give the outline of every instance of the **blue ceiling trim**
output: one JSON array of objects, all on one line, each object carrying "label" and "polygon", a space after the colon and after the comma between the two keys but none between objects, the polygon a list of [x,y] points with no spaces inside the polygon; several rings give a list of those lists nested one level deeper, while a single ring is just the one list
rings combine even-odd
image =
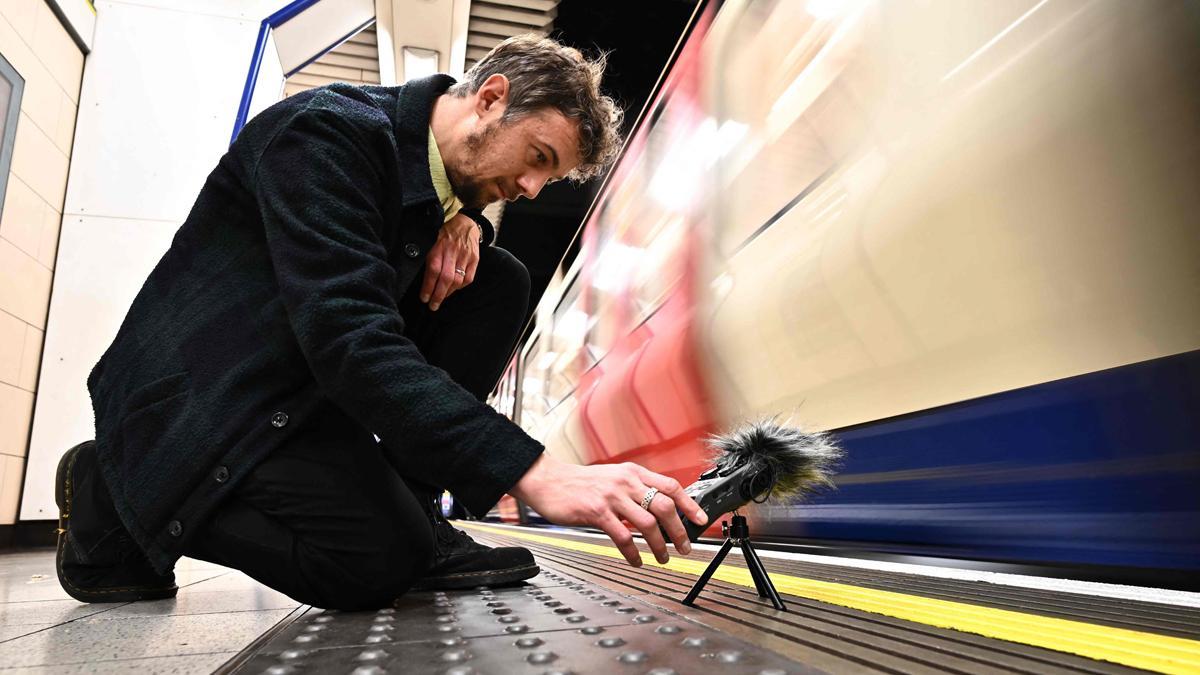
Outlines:
[{"label": "blue ceiling trim", "polygon": [[252,54],[245,83],[236,116],[230,143],[234,141],[248,120],[249,111],[267,43],[267,39],[271,30],[285,23],[321,0],[294,0],[284,7],[267,17],[262,21]]}]

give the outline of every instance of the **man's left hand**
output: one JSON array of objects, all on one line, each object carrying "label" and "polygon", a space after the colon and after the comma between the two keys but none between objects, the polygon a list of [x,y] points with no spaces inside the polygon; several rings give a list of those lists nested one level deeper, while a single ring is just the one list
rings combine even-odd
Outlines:
[{"label": "man's left hand", "polygon": [[432,311],[438,310],[442,302],[453,293],[473,282],[479,260],[479,231],[474,221],[460,212],[444,224],[440,231],[436,242],[428,254],[424,279],[420,295],[421,301],[427,303]]}]

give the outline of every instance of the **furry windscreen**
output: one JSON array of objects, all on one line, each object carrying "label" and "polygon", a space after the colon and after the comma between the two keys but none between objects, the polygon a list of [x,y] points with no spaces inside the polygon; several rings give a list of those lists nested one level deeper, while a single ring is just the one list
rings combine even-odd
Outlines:
[{"label": "furry windscreen", "polygon": [[740,466],[745,463],[753,463],[767,468],[755,482],[747,498],[763,501],[770,496],[786,498],[806,495],[822,487],[832,487],[831,475],[844,453],[829,434],[782,425],[773,418],[750,423],[728,433],[712,436],[707,440],[713,451],[713,463],[722,468]]}]

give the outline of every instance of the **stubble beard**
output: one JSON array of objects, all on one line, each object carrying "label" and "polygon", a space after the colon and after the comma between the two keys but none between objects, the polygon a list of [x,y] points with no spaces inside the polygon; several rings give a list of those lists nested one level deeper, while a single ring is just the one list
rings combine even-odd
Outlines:
[{"label": "stubble beard", "polygon": [[465,142],[463,167],[445,167],[454,195],[468,208],[481,209],[488,205],[485,183],[469,175],[472,168],[478,166],[480,158],[488,152],[496,135],[498,122],[491,122],[487,126],[468,135]]}]

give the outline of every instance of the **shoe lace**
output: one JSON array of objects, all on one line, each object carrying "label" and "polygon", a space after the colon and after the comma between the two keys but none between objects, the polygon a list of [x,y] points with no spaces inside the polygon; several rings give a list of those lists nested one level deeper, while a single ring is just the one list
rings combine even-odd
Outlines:
[{"label": "shoe lace", "polygon": [[441,511],[439,497],[425,500],[425,506],[429,514],[434,527],[435,537],[439,544],[449,546],[475,544],[474,540],[466,533],[454,527]]},{"label": "shoe lace", "polygon": [[464,545],[475,544],[474,540],[466,533],[454,527],[448,521],[444,521],[438,529],[438,535],[440,540],[445,543],[451,545],[459,544]]}]

